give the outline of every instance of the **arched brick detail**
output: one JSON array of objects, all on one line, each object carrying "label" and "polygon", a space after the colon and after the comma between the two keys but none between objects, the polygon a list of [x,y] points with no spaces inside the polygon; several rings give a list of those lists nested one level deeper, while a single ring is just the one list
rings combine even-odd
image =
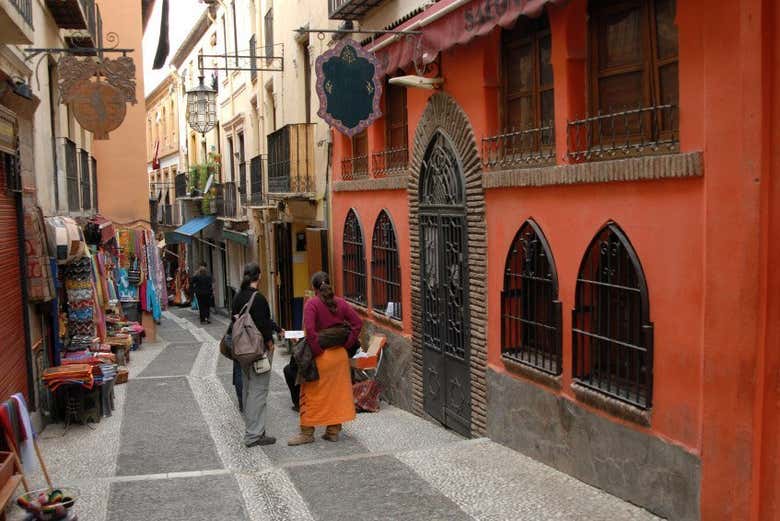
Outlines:
[{"label": "arched brick detail", "polygon": [[412,326],[413,370],[412,379],[414,406],[417,414],[424,415],[423,396],[421,294],[419,208],[419,182],[422,160],[428,145],[437,130],[442,130],[451,140],[462,164],[466,197],[468,236],[470,340],[471,400],[471,431],[473,436],[484,436],[486,421],[486,389],[485,376],[487,361],[486,319],[487,303],[486,287],[487,255],[485,212],[485,200],[481,162],[473,130],[466,114],[452,97],[444,93],[436,93],[429,100],[415,132],[407,189],[409,204],[412,292]]}]

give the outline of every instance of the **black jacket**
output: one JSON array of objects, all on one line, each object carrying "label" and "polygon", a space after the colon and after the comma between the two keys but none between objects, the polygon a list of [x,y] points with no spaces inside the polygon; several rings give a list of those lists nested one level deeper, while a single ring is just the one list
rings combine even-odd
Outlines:
[{"label": "black jacket", "polygon": [[[266,342],[273,340],[272,333],[276,330],[275,325],[271,318],[270,308],[267,299],[262,293],[258,292],[254,300],[252,307],[249,311],[254,322]],[[245,290],[241,290],[234,298],[231,311],[231,328],[236,316],[249,301],[252,295],[256,290],[250,288]]]},{"label": "black jacket", "polygon": [[198,272],[193,276],[191,278],[190,284],[192,293],[197,294],[195,295],[211,294],[213,290],[213,280],[211,275],[206,271],[202,272]]}]

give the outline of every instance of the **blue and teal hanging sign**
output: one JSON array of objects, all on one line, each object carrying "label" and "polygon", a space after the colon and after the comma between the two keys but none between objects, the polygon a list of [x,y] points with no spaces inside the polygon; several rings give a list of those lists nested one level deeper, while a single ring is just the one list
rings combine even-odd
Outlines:
[{"label": "blue and teal hanging sign", "polygon": [[356,42],[350,39],[345,39],[319,57],[316,62],[317,82],[316,86],[320,104],[318,115],[330,125],[350,137],[362,132],[375,120],[381,116],[380,102],[382,93],[382,69],[374,54],[366,51]]}]

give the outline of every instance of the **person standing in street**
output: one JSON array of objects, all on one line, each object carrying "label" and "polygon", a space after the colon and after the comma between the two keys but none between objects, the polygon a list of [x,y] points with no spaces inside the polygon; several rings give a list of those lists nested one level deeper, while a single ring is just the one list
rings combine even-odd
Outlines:
[{"label": "person standing in street", "polygon": [[[312,278],[312,286],[316,293],[315,297],[308,300],[304,307],[304,326],[305,336],[315,361],[319,378],[314,381],[304,381],[300,387],[300,433],[288,441],[288,445],[293,446],[314,442],[315,426],[327,426],[323,439],[333,442],[338,442],[343,423],[355,419],[356,415],[351,380],[351,372],[347,350],[357,342],[362,326],[362,321],[353,308],[343,299],[335,297],[329,277],[325,272],[317,272]],[[345,344],[324,349],[320,344],[318,334],[324,330],[341,326],[346,323],[350,328]]]},{"label": "person standing in street", "polygon": [[[276,438],[266,435],[267,402],[271,373],[270,367],[259,373],[255,364],[240,365],[243,413],[246,429],[244,439],[244,443],[246,447],[275,444]],[[266,297],[257,290],[261,273],[258,263],[250,263],[245,266],[241,288],[238,294],[234,298],[231,313],[232,317],[231,328],[237,317],[244,311],[248,312],[268,348],[268,361],[272,362],[274,345],[273,340],[274,324],[271,318],[270,308]],[[243,309],[251,302],[251,308],[247,310]]]},{"label": "person standing in street", "polygon": [[210,324],[210,310],[213,300],[213,280],[211,275],[207,269],[206,264],[202,262],[199,268],[191,278],[190,285],[193,293],[196,297],[200,316],[200,322]]}]

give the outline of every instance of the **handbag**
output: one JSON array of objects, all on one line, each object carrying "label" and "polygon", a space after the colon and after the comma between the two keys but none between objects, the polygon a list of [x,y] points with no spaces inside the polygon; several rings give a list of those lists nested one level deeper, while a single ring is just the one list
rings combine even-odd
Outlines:
[{"label": "handbag", "polygon": [[270,360],[268,356],[264,356],[258,359],[253,362],[253,367],[256,374],[263,374],[269,372],[271,369],[271,365]]},{"label": "handbag", "polygon": [[229,330],[223,336],[219,344],[219,350],[221,355],[229,359],[229,360],[233,360],[232,340],[232,336]]}]

